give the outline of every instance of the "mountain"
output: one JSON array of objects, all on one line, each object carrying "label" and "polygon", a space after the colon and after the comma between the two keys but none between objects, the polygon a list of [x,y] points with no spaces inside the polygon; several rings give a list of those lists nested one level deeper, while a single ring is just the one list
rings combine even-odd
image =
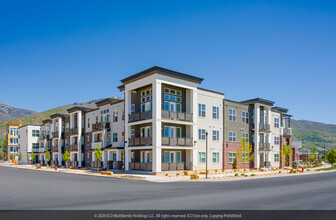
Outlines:
[{"label": "mountain", "polygon": [[[72,104],[66,105],[48,110],[40,113],[37,113],[23,117],[15,118],[9,120],[3,121],[0,122],[0,138],[5,138],[6,130],[6,124],[10,121],[16,122],[20,122],[24,125],[27,124],[41,124],[43,120],[48,119],[49,119],[51,114],[52,115],[57,113],[64,114],[68,114],[66,109],[68,109],[75,106],[79,106],[91,108],[95,108],[97,107],[95,103],[98,101],[103,100],[103,97],[102,99],[98,99],[87,102],[77,103],[77,102]],[[111,97],[114,98],[118,98],[116,97]]]},{"label": "mountain", "polygon": [[0,103],[0,121],[10,120],[11,119],[20,117],[24,117],[30,115],[38,113],[30,110],[29,110],[17,108],[14,107],[3,103]]},{"label": "mountain", "polygon": [[296,140],[302,140],[303,144],[304,147],[310,149],[314,146],[316,146],[318,150],[323,150],[324,145],[326,149],[327,150],[332,148],[336,148],[336,125],[331,124],[327,124],[305,120],[295,120],[291,119],[291,125],[293,133],[293,139]]}]

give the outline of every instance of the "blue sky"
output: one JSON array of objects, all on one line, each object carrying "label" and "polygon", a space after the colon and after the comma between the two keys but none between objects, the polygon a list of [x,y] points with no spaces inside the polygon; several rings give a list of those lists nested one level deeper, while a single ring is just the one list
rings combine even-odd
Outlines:
[{"label": "blue sky", "polygon": [[1,86],[0,101],[17,107],[40,111],[67,104],[95,99],[122,95],[117,89],[121,79],[155,65],[205,78],[202,87],[226,93],[225,98],[239,101],[257,97],[273,100],[277,106],[289,108],[295,119],[304,119],[336,124],[335,112],[336,106],[335,90],[336,72],[336,2],[327,1],[159,1],[16,1],[0,2],[0,72]]}]

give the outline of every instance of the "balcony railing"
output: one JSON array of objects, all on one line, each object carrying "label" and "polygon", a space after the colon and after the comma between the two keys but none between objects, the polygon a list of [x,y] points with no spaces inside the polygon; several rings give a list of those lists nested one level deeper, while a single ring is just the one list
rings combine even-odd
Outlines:
[{"label": "balcony railing", "polygon": [[270,151],[271,150],[270,143],[259,143],[259,150],[264,151]]},{"label": "balcony railing", "polygon": [[53,148],[52,146],[52,151],[54,152],[58,152],[58,146],[54,146]]},{"label": "balcony railing", "polygon": [[53,138],[58,138],[59,136],[59,132],[57,131],[52,133]]},{"label": "balcony railing", "polygon": [[166,137],[162,137],[162,145],[165,146],[182,146],[191,147],[193,146],[192,139],[190,138],[178,138]]},{"label": "balcony railing", "polygon": [[92,124],[92,131],[98,131],[103,129],[103,125],[101,122],[99,123]]},{"label": "balcony railing", "polygon": [[141,112],[129,114],[129,122],[133,122],[137,121],[146,120],[152,119],[152,111],[148,111],[146,112]]},{"label": "balcony railing", "polygon": [[268,161],[262,162],[264,161],[260,162],[260,168],[269,168],[271,165],[272,164]]},{"label": "balcony railing", "polygon": [[139,138],[133,138],[129,139],[129,145],[132,146],[151,146],[152,144],[152,137],[143,137]]},{"label": "balcony railing", "polygon": [[161,166],[161,170],[164,171],[169,171],[184,170],[186,169],[185,164],[186,163],[183,162],[179,163],[162,163]]},{"label": "balcony railing", "polygon": [[75,128],[70,129],[70,135],[78,135],[78,128],[77,127]]},{"label": "balcony railing", "polygon": [[175,120],[182,121],[192,122],[193,120],[192,114],[190,114],[183,112],[174,112],[162,110],[162,111],[161,115],[162,119],[172,120],[177,121]]},{"label": "balcony railing", "polygon": [[111,127],[111,123],[109,122],[105,122],[104,125],[105,129],[110,129]]},{"label": "balcony railing", "polygon": [[151,171],[152,169],[152,163],[146,163],[134,162],[130,162],[129,164],[129,168],[132,170],[136,170]]},{"label": "balcony railing", "polygon": [[259,124],[259,131],[266,132],[270,132],[270,125],[268,124]]},{"label": "balcony railing", "polygon": [[283,131],[283,135],[286,136],[291,136],[292,134],[292,129],[290,128],[284,128]]},{"label": "balcony railing", "polygon": [[72,144],[74,145],[70,145],[70,151],[78,151],[78,145],[76,144]]}]

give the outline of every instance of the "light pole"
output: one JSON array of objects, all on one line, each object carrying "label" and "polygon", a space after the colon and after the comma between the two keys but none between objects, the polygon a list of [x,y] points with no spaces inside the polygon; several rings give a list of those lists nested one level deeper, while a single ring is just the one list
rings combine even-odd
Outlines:
[{"label": "light pole", "polygon": [[206,180],[208,177],[208,131],[206,131]]}]

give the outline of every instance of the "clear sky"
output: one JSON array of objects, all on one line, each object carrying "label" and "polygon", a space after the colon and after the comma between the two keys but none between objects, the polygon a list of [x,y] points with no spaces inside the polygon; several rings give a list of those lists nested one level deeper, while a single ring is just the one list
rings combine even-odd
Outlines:
[{"label": "clear sky", "polygon": [[0,6],[0,102],[21,108],[40,111],[67,104],[114,96],[123,96],[117,89],[121,79],[155,65],[205,78],[202,87],[225,93],[225,98],[239,101],[259,97],[275,101],[274,105],[289,108],[295,119],[304,119],[336,124],[336,87],[336,1],[236,1],[195,1],[156,1],[84,1],[60,1],[1,1]]}]

